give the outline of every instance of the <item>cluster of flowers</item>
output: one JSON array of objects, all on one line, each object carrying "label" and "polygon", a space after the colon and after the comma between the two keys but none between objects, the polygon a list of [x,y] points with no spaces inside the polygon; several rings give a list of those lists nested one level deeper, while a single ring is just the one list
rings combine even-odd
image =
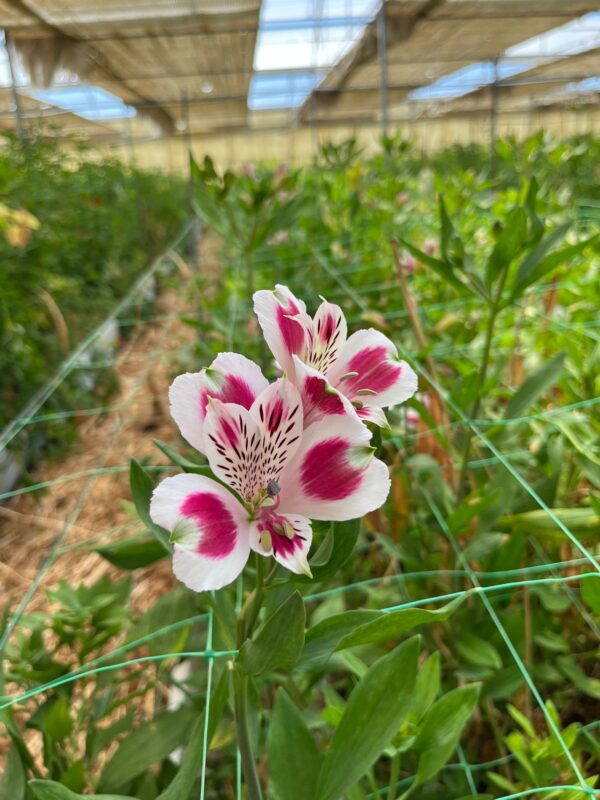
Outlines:
[{"label": "cluster of flowers", "polygon": [[254,294],[254,309],[267,342],[283,376],[270,384],[256,363],[237,353],[221,353],[206,370],[177,376],[169,390],[171,413],[185,439],[206,457],[216,480],[194,474],[182,474],[163,480],[153,493],[150,510],[153,521],[170,531],[174,547],[174,575],[194,591],[215,590],[233,581],[243,569],[252,550],[278,562],[293,572],[310,574],[307,555],[312,541],[311,520],[341,521],[357,518],[379,507],[389,494],[389,471],[370,446],[371,432],[364,423],[386,424],[383,408],[403,402],[417,391],[417,377],[408,364],[399,360],[394,344],[376,329],[361,330],[347,337],[347,323],[340,307],[323,300],[313,319],[306,313],[306,305],[281,284],[274,291],[262,290]]}]

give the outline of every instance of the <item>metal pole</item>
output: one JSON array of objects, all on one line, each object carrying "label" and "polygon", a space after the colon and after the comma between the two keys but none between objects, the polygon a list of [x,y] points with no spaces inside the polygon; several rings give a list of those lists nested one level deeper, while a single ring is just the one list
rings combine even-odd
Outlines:
[{"label": "metal pole", "polygon": [[387,33],[385,7],[385,0],[383,0],[382,4],[377,16],[377,35],[378,53],[380,72],[380,104],[381,124],[382,138],[388,137],[389,116],[388,103],[388,88],[389,84],[388,77],[387,46]]},{"label": "metal pole", "polygon": [[192,153],[192,140],[190,122],[190,105],[188,91],[183,91],[182,96],[184,131],[184,135],[183,139],[185,148],[187,152],[188,166],[188,178],[191,184],[192,177],[191,174],[190,160]]},{"label": "metal pole", "polygon": [[497,132],[496,130],[499,94],[498,71],[498,58],[493,59],[494,79],[491,85],[490,126],[490,172],[493,178],[496,171],[496,144]]},{"label": "metal pole", "polygon": [[4,40],[7,56],[7,60],[11,85],[12,96],[15,107],[16,128],[19,139],[23,141],[25,135],[22,110],[20,102],[20,97],[17,90],[16,74],[12,50],[12,43],[10,40],[8,32],[4,31]]}]

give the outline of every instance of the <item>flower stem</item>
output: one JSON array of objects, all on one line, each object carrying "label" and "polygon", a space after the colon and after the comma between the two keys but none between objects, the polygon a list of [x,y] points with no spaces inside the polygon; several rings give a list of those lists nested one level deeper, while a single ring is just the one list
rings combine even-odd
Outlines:
[{"label": "flower stem", "polygon": [[248,800],[262,800],[262,793],[250,740],[247,707],[248,677],[237,671],[234,674],[234,689],[237,741],[241,757],[242,767],[248,793]]},{"label": "flower stem", "polygon": [[[248,677],[236,669],[233,674],[236,727],[238,747],[240,752],[242,767],[248,793],[248,800],[262,800],[262,794],[251,743],[250,739],[248,719]],[[256,555],[256,586],[242,610],[238,625],[238,647],[241,648],[245,641],[250,638],[257,623],[264,592],[264,565],[265,559]]]},{"label": "flower stem", "polygon": [[396,790],[399,778],[400,764],[400,754],[397,752],[392,756],[390,768],[390,779],[387,800],[395,800],[396,796]]},{"label": "flower stem", "polygon": [[[492,306],[488,320],[485,339],[484,348],[477,385],[477,394],[469,413],[470,420],[476,419],[481,405],[481,398],[488,371],[494,325],[497,314],[497,310]],[[466,430],[462,456],[461,467],[458,484],[458,501],[463,499],[466,489],[466,479],[467,467],[471,449],[471,444],[473,436],[473,429],[469,426]]]},{"label": "flower stem", "polygon": [[[484,347],[477,385],[477,394],[469,412],[469,420],[476,420],[481,406],[482,395],[487,375],[490,360],[491,346],[496,319],[502,308],[501,304],[502,294],[508,274],[508,265],[506,265],[499,278],[498,287],[494,297],[490,300],[489,309],[489,315],[486,328]],[[473,434],[473,429],[469,426],[466,431],[457,491],[457,499],[460,503],[466,492],[466,481],[467,467],[469,459]]]}]

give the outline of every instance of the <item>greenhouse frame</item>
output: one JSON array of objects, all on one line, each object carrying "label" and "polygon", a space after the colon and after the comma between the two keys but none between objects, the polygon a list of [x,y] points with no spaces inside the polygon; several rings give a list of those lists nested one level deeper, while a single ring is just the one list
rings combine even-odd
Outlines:
[{"label": "greenhouse frame", "polygon": [[589,800],[600,797],[600,9],[598,0],[47,0],[0,0],[0,686],[0,800]]}]

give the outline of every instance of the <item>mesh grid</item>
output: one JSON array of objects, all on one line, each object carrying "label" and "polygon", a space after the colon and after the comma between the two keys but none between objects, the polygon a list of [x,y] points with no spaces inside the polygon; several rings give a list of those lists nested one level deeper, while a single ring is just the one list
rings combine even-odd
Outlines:
[{"label": "mesh grid", "polygon": [[[575,783],[558,786],[539,786],[501,797],[508,800],[564,790],[578,791],[591,798],[600,795],[600,791],[589,786],[546,707],[545,700],[494,607],[494,599],[509,591],[525,591],[534,586],[558,586],[565,592],[596,636],[600,629],[578,597],[576,587],[583,578],[599,576],[600,564],[596,557],[544,501],[514,463],[520,454],[497,447],[484,432],[495,425],[514,426],[535,421],[544,421],[599,404],[600,397],[588,398],[556,408],[540,410],[512,419],[470,419],[426,369],[412,362],[419,373],[443,398],[453,415],[448,424],[422,434],[408,432],[389,439],[398,449],[422,435],[445,432],[448,428],[469,428],[482,449],[492,454],[488,459],[471,459],[470,468],[485,467],[487,462],[501,465],[581,556],[551,563],[538,542],[532,540],[540,562],[522,568],[484,573],[473,570],[433,497],[424,494],[429,509],[456,556],[456,569],[402,573],[336,587],[306,596],[307,603],[369,586],[398,584],[405,597],[410,597],[407,583],[442,577],[465,581],[467,588],[403,602],[380,609],[387,612],[445,602],[464,595],[481,604],[495,626],[570,765]],[[171,357],[178,350],[167,347],[170,326],[178,317],[177,313],[149,316],[142,321],[131,312],[140,305],[145,282],[164,262],[165,256],[157,260],[106,320],[61,366],[56,374],[0,436],[0,451],[4,450],[24,428],[42,422],[60,421],[79,414],[91,417],[116,414],[116,424],[105,448],[108,452],[148,371],[158,360]],[[152,353],[147,353],[145,369],[125,402],[94,408],[42,413],[46,402],[66,378],[78,368],[80,359],[102,332],[114,320],[126,325],[160,323],[165,327]],[[64,684],[107,671],[117,671],[131,665],[163,661],[174,657],[207,661],[206,690],[207,703],[202,738],[196,743],[202,754],[199,798],[205,799],[211,694],[214,660],[232,657],[236,651],[213,650],[213,614],[210,610],[162,628],[94,659],[78,670],[16,696],[0,698],[0,711]],[[67,541],[70,527],[75,524],[96,479],[128,471],[128,465],[104,467],[102,457],[94,468],[1,493],[0,501],[23,494],[35,493],[69,481],[83,480],[75,506],[54,540],[35,577],[12,616],[0,644],[1,653],[53,562],[64,552],[104,537],[117,535],[130,526],[120,526],[71,545]],[[355,256],[355,266],[338,268],[324,258],[317,246],[326,242],[313,242],[312,253],[319,268],[340,288],[327,299],[353,305],[347,317],[356,326],[369,309],[369,298],[381,292],[397,292],[396,308],[401,305],[401,296],[393,280],[357,286],[356,279],[376,254],[369,246]],[[204,650],[160,654],[120,660],[129,650],[194,623],[206,623],[206,646]],[[469,790],[477,796],[476,773],[509,762],[511,755],[481,763],[469,763],[461,746],[457,750],[458,763],[447,764],[442,770],[463,770]],[[596,319],[559,320],[545,315],[548,329],[568,330],[572,334],[594,343],[600,339]],[[248,303],[234,292],[228,308],[227,348],[234,351]],[[425,304],[419,309],[425,320],[430,312],[464,308],[464,300],[445,304]],[[470,345],[432,350],[432,356],[460,355],[469,358]],[[263,274],[276,273],[277,255],[265,254],[257,265]],[[551,285],[561,290],[582,290],[582,285],[567,280]],[[243,797],[239,752],[236,763],[237,800]],[[303,266],[304,257],[288,258],[287,270]],[[381,315],[388,319],[403,319],[407,313],[401,309]],[[412,776],[399,781],[398,790],[411,784]],[[238,610],[242,599],[242,583],[239,579],[237,593]],[[160,473],[174,468],[157,466],[147,468]],[[98,370],[114,365],[112,361],[98,363]],[[584,727],[591,731],[600,726],[596,721]],[[385,797],[385,789],[368,797]],[[301,295],[305,286],[290,286]],[[544,292],[549,284],[537,287],[534,292]],[[189,226],[176,244],[189,235]],[[411,357],[399,346],[400,355]]]}]

